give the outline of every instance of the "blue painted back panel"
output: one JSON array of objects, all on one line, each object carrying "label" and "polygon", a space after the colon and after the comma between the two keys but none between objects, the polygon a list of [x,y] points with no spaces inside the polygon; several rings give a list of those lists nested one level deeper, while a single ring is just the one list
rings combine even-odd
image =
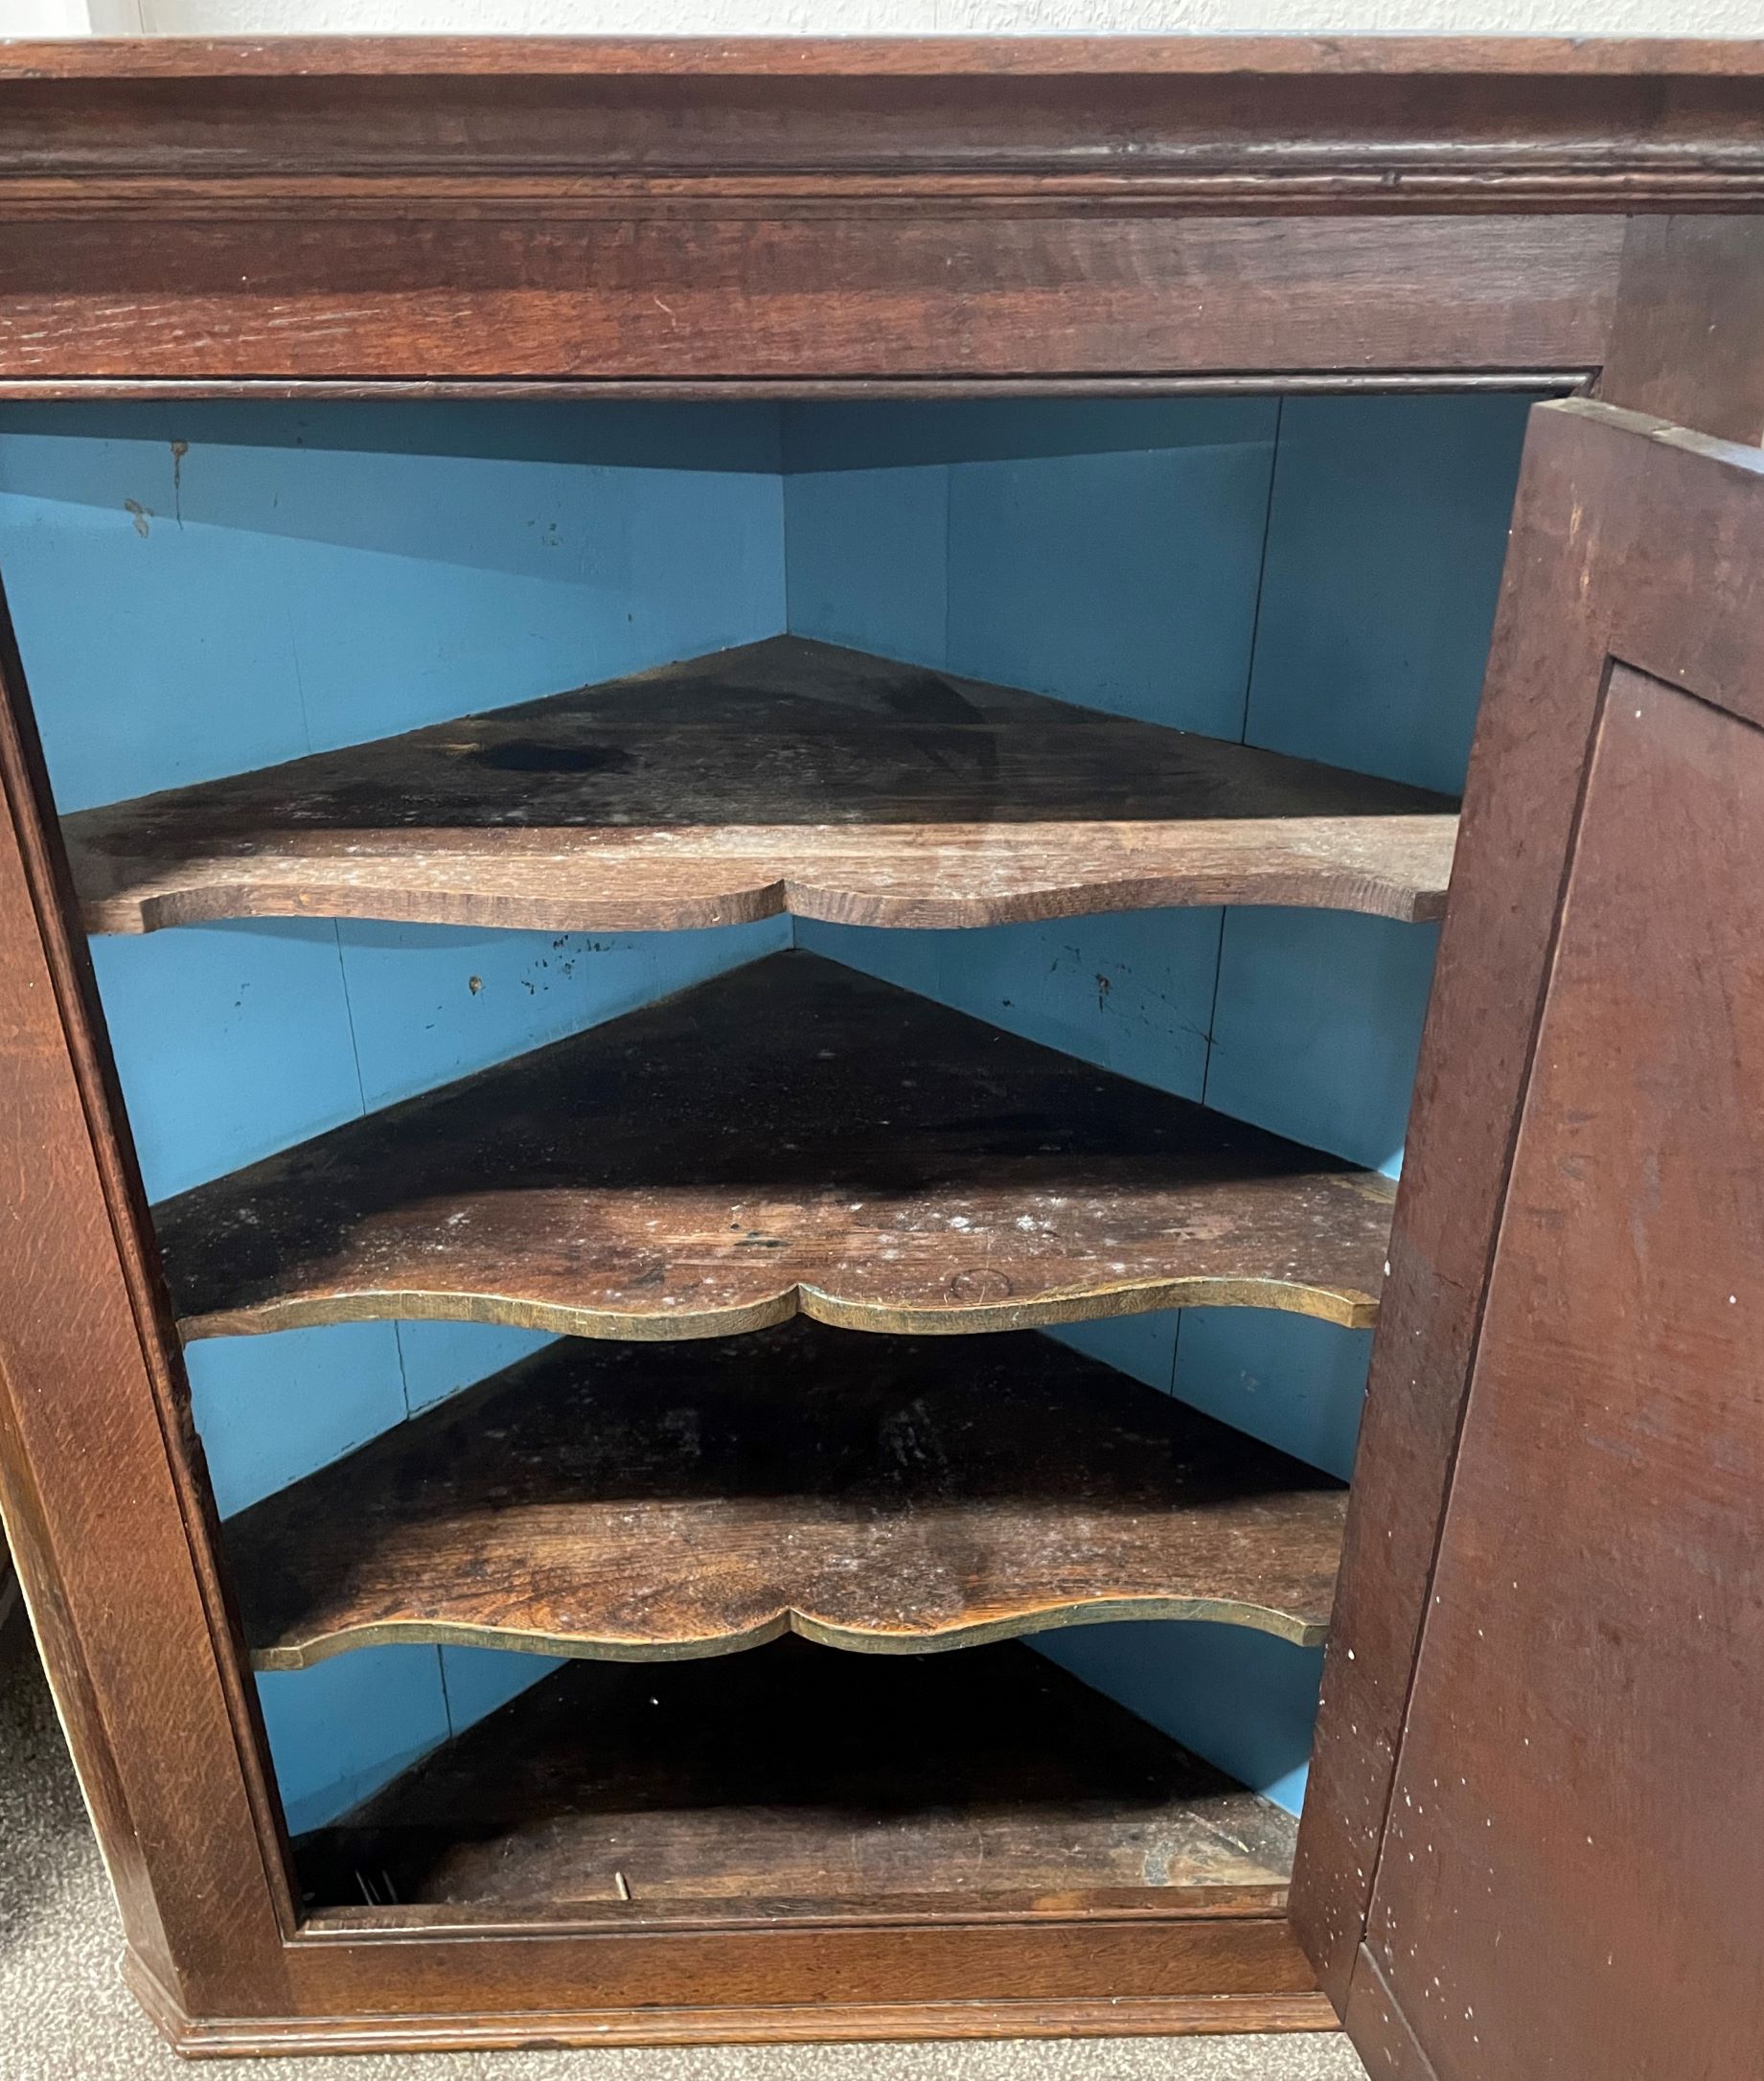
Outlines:
[{"label": "blue painted back panel", "polygon": [[[1296,398],[1283,403],[1245,735],[1251,743],[1457,793],[1463,786],[1529,400],[1522,396]],[[1383,921],[1317,913],[1244,910],[1228,918],[1224,934],[1206,1099],[1224,1109],[1389,1171],[1397,1168],[1436,934]]]},{"label": "blue painted back panel", "polygon": [[786,407],[784,435],[790,628],[804,633],[1234,739],[1242,734],[1276,411],[1272,400]]},{"label": "blue painted back panel", "polygon": [[1220,914],[1215,910],[1170,909],[1077,920],[1032,921],[975,930],[894,930],[798,921],[798,944],[1126,1076],[1192,1099],[1202,1095],[1206,1061],[1206,1024],[1214,980]]},{"label": "blue painted back panel", "polygon": [[941,467],[825,471],[784,480],[788,552],[789,627],[831,641],[937,668],[947,663],[949,471]]},{"label": "blue painted back panel", "polygon": [[1065,1629],[1037,1640],[1040,1651],[1294,1815],[1302,1803],[1321,1677],[1323,1650],[1304,1649],[1248,1629],[1214,1624],[1125,1622],[1117,1625]]},{"label": "blue painted back panel", "polygon": [[[791,628],[1079,701],[1449,789],[1460,788],[1501,569],[1527,399],[1464,396],[1088,406],[1048,403],[992,408],[788,408],[784,435],[786,487]],[[1103,917],[965,933],[886,933],[803,925],[799,941],[1130,1076],[1389,1172],[1398,1167],[1436,934],[1431,929],[1329,913],[1246,909]],[[1290,1315],[1224,1309],[1078,1326],[1061,1338],[1343,1476],[1351,1468],[1370,1338]],[[1063,1633],[1045,1651],[1283,1803],[1296,1805],[1316,1700],[1318,1658],[1282,1643],[1220,1628],[1129,1626]],[[862,484],[866,446],[891,512],[935,508],[937,479],[948,483],[947,577],[873,584],[869,542],[884,508],[870,490],[847,500],[835,487]],[[941,658],[932,642],[938,605],[948,632]]]},{"label": "blue painted back panel", "polygon": [[1203,448],[1271,436],[1278,409],[1272,398],[1127,399],[813,401],[785,404],[782,411],[781,454],[789,480],[816,472],[928,467]]},{"label": "blue painted back panel", "polygon": [[950,469],[949,667],[951,671],[1049,693],[1091,707],[1236,739],[1242,732],[1272,442],[1273,407],[1258,399],[1224,414],[1209,406],[1198,411],[1197,441],[1147,450],[957,465]]},{"label": "blue painted back panel", "polygon": [[[1461,790],[1501,570],[1528,399],[1464,397],[1290,399],[1282,411],[1246,733],[1249,742],[1455,792]],[[1435,928],[1332,913],[1238,908],[1225,918],[1204,1097],[1221,1109],[1392,1174],[1399,1166],[1437,937]],[[1343,1476],[1351,1470],[1370,1338],[1293,1318],[1235,1310],[1188,1314],[1177,1333],[1172,1385],[1181,1398]],[[1256,1663],[1255,1722],[1285,1723],[1316,1690],[1301,1655],[1271,1642]],[[1183,1667],[1165,1655],[1162,1682],[1185,1679]],[[1248,1749],[1207,1749],[1247,1768]],[[1220,1739],[1210,1726],[1196,1747]]]},{"label": "blue painted back panel", "polygon": [[[14,409],[0,415],[0,556],[59,806],[67,810],[238,770],[760,637],[784,627],[783,507],[776,414],[764,409],[209,408]],[[93,943],[100,987],[149,1195],[164,1197],[396,1099],[583,1027],[788,942],[786,921],[723,932],[557,937],[307,921],[238,924]],[[538,1344],[526,1334],[464,1325],[376,1323],[201,1343],[189,1352],[194,1406],[222,1513],[238,1510]],[[537,1658],[411,1648],[355,1655],[261,1686],[284,1796],[296,1827],[322,1818],[544,1668]]]},{"label": "blue painted back panel", "polygon": [[[786,407],[784,438],[790,627],[794,631],[1234,739],[1243,733],[1277,408],[1271,399]],[[1222,914],[1174,909],[949,932],[890,932],[801,922],[797,942],[1132,1078],[1196,1099],[1203,1094]],[[1164,1315],[1065,1332],[1068,1340],[1167,1388],[1177,1318]]]},{"label": "blue painted back panel", "polygon": [[[1091,704],[1453,788],[1461,776],[1517,461],[1524,400],[1466,398],[762,407],[16,408],[0,415],[0,554],[63,808],[239,769],[765,635],[782,627]],[[359,925],[252,924],[96,943],[102,989],[150,1192],[167,1194],[381,1104],[597,1020],[787,941],[777,923],[723,933],[549,937]],[[800,941],[1120,1072],[1389,1169],[1398,1158],[1433,935],[1374,920],[1256,910],[1150,913],[960,933],[883,933],[804,925]],[[541,1341],[493,1327],[365,1324],[194,1347],[192,1391],[222,1509],[238,1509]],[[1350,1466],[1367,1339],[1296,1317],[1218,1310],[1075,1327],[1066,1340],[1337,1473]],[[408,1649],[355,1656],[262,1685],[284,1791],[295,1826],[309,1825],[543,1671],[522,1655]],[[1284,1803],[1295,1803],[1316,1697],[1317,1657],[1226,1628],[1131,1626],[1067,1632],[1048,1652]]]},{"label": "blue painted back panel", "polygon": [[1437,938],[1437,928],[1346,913],[1247,907],[1230,910],[1224,919],[1204,1094],[1209,1106],[1393,1176],[1398,1170]]},{"label": "blue painted back panel", "polygon": [[1496,603],[1529,400],[1523,395],[1295,398],[1284,401],[1247,735],[1253,743],[1453,792],[1461,789]]},{"label": "blue painted back panel", "polygon": [[[401,407],[332,408],[252,440],[277,409],[142,408],[11,408],[0,415],[0,475],[7,581],[39,706],[47,754],[62,811],[352,743],[748,640],[783,628],[782,491],[775,469],[774,415],[736,423],[720,411],[702,436],[695,408],[626,408],[647,422],[650,465],[594,459],[632,453],[635,437],[607,407],[586,418],[609,430],[598,443],[578,429],[566,462],[484,452],[411,453]],[[753,427],[752,469],[730,468],[731,424]],[[575,414],[549,414],[561,444]],[[723,467],[693,467],[701,446]]]}]

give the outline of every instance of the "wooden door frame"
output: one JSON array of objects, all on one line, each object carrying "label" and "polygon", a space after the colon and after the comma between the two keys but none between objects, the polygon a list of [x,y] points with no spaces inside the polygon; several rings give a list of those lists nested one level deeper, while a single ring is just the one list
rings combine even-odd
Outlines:
[{"label": "wooden door frame", "polygon": [[[212,45],[156,39],[141,45],[11,46],[0,54],[0,397],[1007,395],[1536,383],[1590,376],[1657,288],[1624,297],[1619,279],[1650,212],[1764,209],[1763,45],[1033,39],[898,44],[440,42]],[[0,1241],[0,1502],[77,1765],[124,1910],[132,1984],[166,2032],[190,2051],[1316,2027],[1331,2020],[1294,1934],[1315,1947],[1336,1999],[1347,1998],[1425,1595],[1482,1276],[1481,1199],[1441,1238],[1425,1195],[1401,1201],[1389,1303],[1398,1322],[1437,1320],[1425,1397],[1406,1392],[1386,1333],[1366,1424],[1370,1480],[1356,1500],[1341,1623],[1291,1924],[1270,1902],[1246,1898],[1231,1915],[893,1921],[678,1933],[415,1918],[381,1929],[301,1923],[170,1311],[11,629],[0,630],[0,941],[10,983],[0,1028],[0,1155],[16,1188]],[[1501,932],[1474,878],[1456,896],[1441,988],[1461,1012]],[[1490,1012],[1483,1119],[1511,1116],[1527,1019]],[[1436,999],[1420,1096],[1425,1133],[1447,1133],[1449,1026]],[[737,331],[682,303],[707,267],[742,320]],[[1468,814],[1473,854],[1500,813],[1485,801]],[[623,158],[593,157],[603,124]]]},{"label": "wooden door frame", "polygon": [[[1764,727],[1764,555],[1745,563],[1734,545],[1764,540],[1764,451],[1590,400],[1541,407],[1528,441],[1508,572],[1460,836],[1458,867],[1424,1045],[1415,1147],[1422,1174],[1396,1211],[1390,1292],[1366,1407],[1364,1494],[1357,1493],[1317,1737],[1321,1797],[1308,1809],[1293,1899],[1295,1921],[1361,2050],[1405,2081],[1432,2081],[1432,2070],[1365,1934],[1340,1912],[1345,1899],[1369,1915],[1426,1627],[1458,1443],[1471,1400],[1481,1317],[1574,855],[1585,788],[1614,667],[1638,673]],[[1673,540],[1660,538],[1660,515],[1673,515]]]},{"label": "wooden door frame", "polygon": [[[1543,407],[1533,414],[1468,780],[1454,877],[1419,1061],[1407,1172],[1397,1197],[1387,1279],[1374,1350],[1293,1894],[1294,1922],[1338,2010],[1352,2022],[1386,2005],[1363,1945],[1474,1367],[1482,1312],[1547,982],[1593,716],[1558,715],[1560,702],[1585,700],[1614,658],[1674,679],[1669,629],[1686,651],[1682,620],[1654,583],[1660,559],[1633,537],[1637,498],[1670,470],[1688,521],[1701,479],[1753,483],[1764,436],[1764,220],[1732,218],[1635,220],[1628,240],[1623,297],[1597,403],[1583,398]],[[1585,493],[1585,530],[1563,538],[1563,485],[1609,469],[1613,447],[1630,454],[1631,501]],[[1632,402],[1684,414],[1689,425],[1626,407]]]}]

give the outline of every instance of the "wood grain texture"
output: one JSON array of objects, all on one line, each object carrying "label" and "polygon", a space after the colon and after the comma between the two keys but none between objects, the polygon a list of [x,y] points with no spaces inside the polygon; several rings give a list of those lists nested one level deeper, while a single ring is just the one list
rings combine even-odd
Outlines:
[{"label": "wood grain texture", "polygon": [[951,1656],[887,1663],[784,1640],[729,1660],[648,1667],[578,1663],[520,1696],[336,1823],[295,1842],[304,1894],[314,1905],[387,1899],[394,1903],[619,1903],[639,1927],[651,1904],[724,1902],[750,1915],[766,1901],[884,1903],[892,1896],[1054,1896],[1065,1913],[1092,1891],[1282,1885],[1291,1866],[1292,1819],[1025,1647],[1005,1642]]},{"label": "wood grain texture", "polygon": [[823,959],[800,952],[773,955],[660,1004],[354,1123],[158,1206],[167,1271],[187,1338],[373,1317],[494,1320],[584,1336],[671,1339],[756,1330],[799,1312],[845,1327],[894,1333],[1012,1329],[1182,1304],[1279,1307],[1359,1327],[1375,1316],[1393,1192],[1386,1179],[1088,1066]]},{"label": "wood grain texture", "polygon": [[[1192,2030],[1260,2026],[1317,2002],[1311,1973],[1275,1907],[1279,1887],[1217,1885],[1019,1895],[946,1888],[934,1921],[918,1894],[824,1898],[817,1903],[586,1899],[530,1917],[523,1903],[363,1907],[359,1887],[350,1887],[354,1908],[311,1911],[290,1955],[305,2003],[328,2042],[376,2044],[530,2043],[535,2028],[561,2016],[567,2042],[695,2042],[714,2032],[740,2042],[825,2037],[824,2010],[840,2037],[1008,2035],[1019,2021],[1034,2034],[1120,2033],[1119,2004],[1153,2027]],[[1327,2016],[1311,2006],[1312,2027],[1326,2027]]]},{"label": "wood grain texture", "polygon": [[0,1225],[0,1514],[132,1952],[193,2011],[248,2015],[284,2010],[289,1998],[281,1939],[292,1917],[262,1732],[214,1557],[212,1515],[188,1419],[188,1397],[83,942],[79,935],[11,623],[0,597],[0,1116],[6,1215]]},{"label": "wood grain texture", "polygon": [[[397,400],[704,401],[864,401],[909,397],[923,400],[971,400],[976,393],[973,381],[957,377],[558,378],[190,377],[0,377],[0,401],[173,402],[220,398],[236,401]],[[1238,397],[1251,395],[1373,395],[1453,392],[1573,395],[1586,389],[1587,371],[1492,371],[1174,375],[995,377],[986,381],[987,399]]]},{"label": "wood grain texture", "polygon": [[596,75],[671,78],[880,76],[937,81],[976,77],[1009,81],[1073,76],[1134,76],[1336,79],[1743,79],[1764,73],[1764,56],[1756,39],[1710,37],[1177,35],[620,37],[583,35],[417,35],[391,37],[355,34],[256,37],[155,36],[151,39],[11,39],[0,52],[0,75],[35,80],[404,77],[430,79]]},{"label": "wood grain texture", "polygon": [[[1399,1203],[1386,1326],[1376,1350],[1293,1904],[1297,1929],[1338,2001],[1344,2001],[1361,1924],[1407,2028],[1445,2081],[1546,2058],[1563,2075],[1739,2070],[1757,2032],[1755,1932],[1725,1905],[1749,1880],[1750,1810],[1699,1811],[1709,1767],[1731,1787],[1749,1782],[1721,1748],[1754,1718],[1756,1600],[1743,1494],[1755,1457],[1743,1338],[1754,1216],[1752,904],[1758,726],[1764,725],[1764,455],[1605,406],[1576,401],[1536,413],[1464,821],[1461,889],[1445,932],[1406,1190]],[[1496,1143],[1486,1126],[1523,1108],[1523,1130]]]},{"label": "wood grain texture", "polygon": [[1167,904],[1268,903],[1341,908],[1409,920],[1442,913],[1456,829],[1453,804],[1422,790],[788,636],[597,686],[69,817],[63,825],[89,931],[137,931],[246,916],[342,916],[571,931],[653,929],[738,923],[780,912],[874,926],[952,926]]},{"label": "wood grain texture", "polygon": [[[1755,1880],[1764,1816],[1754,1733],[1764,1710],[1764,1577],[1755,1532],[1764,1473],[1764,1404],[1755,1392],[1764,1260],[1764,729],[1701,697],[1615,664],[1598,723],[1421,1653],[1366,1942],[1440,2081],[1464,2081],[1523,2059],[1575,2081],[1621,2071],[1638,2081],[1745,2072],[1764,2039],[1764,1929],[1736,1905]],[[1725,550],[1749,567],[1753,611],[1764,603],[1764,473],[1758,476]],[[1427,1940],[1445,1896],[1455,1905],[1449,1943]],[[1491,1580],[1504,1583],[1495,1610],[1475,1610]]]},{"label": "wood grain texture", "polygon": [[[154,40],[0,50],[0,379],[64,396],[100,384],[472,384],[1100,380],[1589,371],[1605,358],[1625,213],[1753,211],[1759,192],[1756,44],[1040,42],[654,46],[501,43],[198,46]],[[8,959],[0,1139],[17,1201],[0,1243],[0,1488],[61,1706],[126,1909],[132,1981],[167,2031],[195,2051],[1225,2028],[1318,2021],[1322,2001],[1285,1922],[1271,1914],[1086,1912],[709,1930],[401,1927],[399,1917],[293,1934],[255,1722],[213,1573],[195,1448],[52,829],[15,656],[7,651],[0,926]],[[1607,654],[1730,706],[1760,687],[1758,550],[1735,554],[1737,465],[1663,433],[1606,423],[1528,480],[1479,761],[1507,779],[1476,807],[1420,1090],[1429,1178],[1410,1178],[1376,1375],[1306,1839],[1316,1846],[1297,1913],[1344,1997],[1376,1853],[1539,1003],[1591,711]],[[1593,1909],[1653,1900],[1654,1875],[1607,1893],[1538,1891],[1555,1913],[1537,1969]],[[1620,1704],[1567,1762],[1658,1748]],[[1674,1366],[1710,1346],[1684,1298],[1730,1236],[1673,1293]],[[1742,1955],[1697,2027],[1716,2027],[1758,1975]],[[1569,1534],[1580,1490],[1557,1484],[1546,1500]],[[1434,1903],[1441,1932],[1475,1899],[1463,1888]],[[889,1674],[960,1661],[844,1658]],[[1647,1440],[1643,1467],[1702,1463]],[[1528,1496],[1525,1464],[1494,1502]],[[1735,1825],[1708,1867],[1744,1850]],[[1539,1841],[1570,1808],[1541,1808]]]},{"label": "wood grain texture", "polygon": [[[934,1918],[923,1894],[845,1895],[813,1901],[596,1898],[556,1905],[497,1899],[473,1903],[365,1906],[353,1868],[340,1881],[353,1906],[311,1910],[289,1955],[315,2041],[344,2045],[523,2043],[556,2021],[566,2043],[762,2041],[771,2037],[1008,2036],[1019,2023],[1033,2034],[1120,2034],[1123,2009],[1155,2029],[1288,2028],[1299,2013],[1327,2027],[1310,1972],[1277,1909],[1280,1887],[1204,1884],[1019,1894],[945,1887]],[[859,1816],[866,1834],[876,1828],[875,1811]],[[938,1667],[971,1658],[933,1658]]]},{"label": "wood grain texture", "polygon": [[1371,1951],[1363,1945],[1354,1963],[1342,2024],[1370,2073],[1376,2073],[1385,2081],[1439,2081],[1431,2064],[1421,2050],[1400,2004],[1393,1998]]},{"label": "wood grain texture", "polygon": [[1697,432],[1756,446],[1764,442],[1764,216],[1637,217],[1627,226],[1615,317],[1598,389],[1603,400],[1626,409],[1648,413]]},{"label": "wood grain texture", "polygon": [[982,225],[932,199],[908,214],[864,216],[846,204],[819,218],[753,204],[749,215],[639,219],[628,201],[611,211],[514,197],[502,217],[411,203],[345,215],[332,196],[303,197],[287,216],[231,208],[218,217],[141,213],[12,214],[0,221],[0,377],[355,377],[365,365],[386,377],[856,377],[905,368],[928,377],[1208,373],[1592,370],[1602,358],[1623,229],[1617,217],[1346,218],[1005,215]]},{"label": "wood grain texture", "polygon": [[[1609,508],[1592,533],[1575,522],[1577,454],[1589,431],[1575,403],[1544,405],[1532,414],[1462,815],[1458,893],[1441,935],[1391,1244],[1383,1337],[1375,1339],[1349,1511],[1340,1582],[1296,1865],[1293,1909],[1298,1932],[1339,2011],[1344,2006],[1370,1904],[1411,1671],[1414,1666],[1518,1116],[1535,1039],[1560,884],[1609,636],[1612,561],[1624,516]],[[1556,702],[1553,729],[1539,727],[1546,693]]]},{"label": "wood grain texture", "polygon": [[[397,2016],[376,2013],[293,2018],[189,2018],[129,1957],[124,1958],[124,1977],[145,2011],[177,2053],[192,2059],[276,2056],[299,2051],[347,2054],[645,2047],[1056,2040],[1327,2031],[1339,2022],[1325,1998],[1317,1992],[1153,1994],[1141,1997],[1019,1997],[870,2002],[814,2001],[761,2009],[732,2005],[530,2008],[516,2011]],[[1285,1922],[1271,1915],[1253,1923],[1168,1923],[1159,1928],[1158,1956],[1167,1983],[1219,1977],[1223,1965],[1241,1978],[1274,1981],[1291,1970]]]},{"label": "wood grain texture", "polygon": [[1592,371],[1603,356],[1626,211],[1754,208],[1764,196],[1764,126],[1747,45],[1394,44],[1072,41],[1016,55],[997,42],[668,44],[372,41],[214,45],[11,47],[0,57],[0,378],[44,385],[166,377],[218,388],[241,381],[929,378]]},{"label": "wood grain texture", "polygon": [[228,1525],[228,1551],[256,1668],[301,1668],[354,1647],[424,1639],[636,1661],[719,1655],[793,1632],[830,1646],[891,1654],[951,1648],[1111,1617],[1202,1619],[1247,1625],[1308,1646],[1325,1637],[1346,1498],[1340,1484],[1107,1367],[1035,1335],[961,1340],[866,1338],[799,1320],[747,1338],[668,1345],[566,1343],[538,1355],[246,1511]]},{"label": "wood grain texture", "polygon": [[846,1932],[908,1930],[935,1914],[956,1928],[1022,1927],[1081,1913],[1086,1919],[1144,1927],[1181,1918],[1226,1922],[1259,1921],[1282,1912],[1288,1891],[1284,1881],[1264,1880],[1239,1885],[1210,1883],[1190,1890],[1137,1885],[1094,1887],[1082,1894],[976,1890],[960,1895],[885,1891],[872,1896],[737,1898],[669,1893],[645,1900],[640,1916],[631,1916],[616,1891],[584,1900],[502,1900],[481,1904],[470,1919],[460,1914],[461,1904],[434,1901],[364,1903],[359,1887],[349,1904],[311,1907],[302,1930],[327,1939],[397,1931],[414,1943],[428,1935],[447,1935],[468,1926],[487,1936],[629,1932],[637,1925],[681,1934],[836,1926]]},{"label": "wood grain texture", "polygon": [[1735,40],[1111,38],[1073,39],[384,39],[156,40],[146,57],[125,44],[11,45],[0,57],[0,175],[100,179],[93,200],[179,177],[235,194],[253,175],[294,180],[323,172],[449,178],[465,190],[487,174],[524,175],[558,193],[597,174],[650,188],[711,173],[724,183],[790,176],[810,183],[844,172],[894,185],[917,175],[941,185],[1063,180],[1082,194],[1112,188],[1241,208],[1258,198],[1400,210],[1510,199],[1528,207],[1756,192],[1760,141],[1756,45]]}]

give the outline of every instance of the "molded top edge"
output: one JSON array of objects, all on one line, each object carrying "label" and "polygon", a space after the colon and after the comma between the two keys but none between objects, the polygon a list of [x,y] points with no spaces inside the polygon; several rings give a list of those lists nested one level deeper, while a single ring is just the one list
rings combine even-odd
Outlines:
[{"label": "molded top edge", "polygon": [[1296,76],[1379,78],[1456,77],[1608,79],[1757,77],[1764,74],[1764,38],[1585,38],[1555,36],[1361,36],[1355,37],[1124,35],[843,38],[821,36],[686,37],[325,35],[248,38],[160,37],[0,40],[0,80],[334,77],[940,77]]}]

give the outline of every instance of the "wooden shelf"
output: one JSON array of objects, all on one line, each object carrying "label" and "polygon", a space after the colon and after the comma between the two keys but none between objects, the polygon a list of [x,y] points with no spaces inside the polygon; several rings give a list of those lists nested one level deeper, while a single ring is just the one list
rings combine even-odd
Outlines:
[{"label": "wooden shelf", "polygon": [[780,912],[867,925],[951,926],[1166,904],[1255,903],[1332,907],[1412,920],[1440,915],[1456,836],[1453,803],[1422,790],[793,638],[777,640],[256,772],[71,815],[64,826],[88,930],[125,933],[247,916],[328,916],[565,930],[658,928],[735,923]]},{"label": "wooden shelf", "polygon": [[1096,1619],[1209,1619],[1243,1624],[1307,1646],[1325,1637],[1346,1505],[1343,1486],[1153,1389],[1033,1334],[976,1339],[871,1338],[798,1320],[752,1337],[666,1345],[564,1343],[534,1357],[249,1510],[229,1525],[228,1549],[255,1667],[301,1669],[348,1649],[403,1641],[462,1643],[609,1658],[683,1658],[750,1648],[790,1630],[827,1645],[891,1654],[949,1648]]},{"label": "wooden shelf", "polygon": [[634,1923],[697,1908],[762,1920],[818,1901],[901,1908],[928,1896],[1035,1903],[1063,1915],[1206,1888],[1283,1887],[1291,1873],[1293,1820],[1022,1645],[997,1644],[956,1655],[882,1661],[782,1639],[749,1656],[656,1666],[581,1662],[551,1676],[410,1772],[338,1824],[297,1840],[296,1866],[309,1905],[493,1903],[544,1909],[597,1902],[611,1918]]},{"label": "wooden shelf", "polygon": [[156,1210],[167,1272],[185,1336],[195,1338],[364,1318],[478,1318],[600,1338],[695,1338],[757,1329],[800,1312],[841,1326],[893,1333],[1006,1330],[1182,1304],[1281,1308],[1357,1327],[1374,1320],[1395,1188],[1386,1179],[1063,1056],[824,959],[790,951],[362,1120],[166,1202]]}]

